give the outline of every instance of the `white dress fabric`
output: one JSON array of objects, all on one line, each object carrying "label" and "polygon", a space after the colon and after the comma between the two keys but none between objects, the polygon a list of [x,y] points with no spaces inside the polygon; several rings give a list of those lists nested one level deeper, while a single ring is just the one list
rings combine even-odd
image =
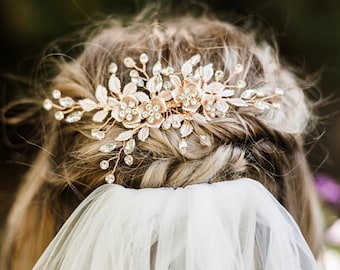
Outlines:
[{"label": "white dress fabric", "polygon": [[211,184],[199,184],[180,188],[130,189],[117,185],[104,185],[98,188],[79,205],[47,248],[35,266],[34,270],[53,269],[68,270],[72,269],[81,270],[183,270],[265,270],[293,270],[297,269],[310,270],[317,269],[317,264],[297,225],[291,216],[267,190],[258,182],[248,178]]}]

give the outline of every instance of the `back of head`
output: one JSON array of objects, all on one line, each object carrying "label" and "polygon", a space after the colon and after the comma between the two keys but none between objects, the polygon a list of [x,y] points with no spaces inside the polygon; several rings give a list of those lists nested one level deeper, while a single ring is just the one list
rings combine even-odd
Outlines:
[{"label": "back of head", "polygon": [[[314,253],[318,253],[320,246],[318,215],[311,177],[303,150],[303,135],[308,125],[311,114],[308,103],[298,79],[281,64],[276,51],[265,42],[257,43],[254,36],[228,23],[206,18],[180,17],[152,25],[136,23],[127,26],[115,21],[89,38],[84,44],[84,51],[74,60],[58,62],[59,72],[49,85],[50,89],[58,89],[63,97],[69,97],[75,100],[91,100],[100,101],[98,86],[110,88],[108,96],[121,101],[128,95],[123,91],[114,93],[111,88],[123,88],[135,78],[125,59],[134,61],[142,55],[148,57],[148,64],[143,68],[149,76],[155,75],[155,66],[158,62],[163,70],[171,66],[177,78],[185,72],[186,61],[199,54],[201,68],[213,66],[213,71],[221,71],[213,76],[222,76],[228,91],[220,99],[229,101],[207,110],[210,97],[199,96],[200,108],[190,103],[185,110],[171,107],[172,102],[178,103],[180,93],[167,97],[168,92],[161,96],[165,100],[167,113],[182,116],[176,123],[171,122],[169,128],[149,122],[135,141],[134,151],[128,154],[133,162],[124,161],[123,150],[128,140],[115,140],[125,131],[133,130],[133,136],[137,137],[136,123],[141,123],[140,119],[133,123],[122,114],[116,118],[105,115],[99,124],[84,112],[81,120],[71,124],[66,121],[56,121],[53,113],[44,113],[45,123],[43,148],[27,175],[9,218],[7,242],[5,249],[6,269],[29,269],[72,211],[89,192],[102,184],[109,171],[98,168],[102,160],[109,161],[106,165],[114,169],[115,184],[133,188],[178,187],[201,183],[210,183],[247,177],[260,181],[287,209],[295,218]],[[95,141],[90,133],[105,125],[105,137]],[[279,96],[277,102],[259,103],[255,106],[248,106],[251,101],[265,101]],[[165,81],[173,82],[164,70],[160,93],[164,92]],[[101,147],[116,144],[116,148],[109,151],[98,151]],[[168,91],[183,91],[180,81],[175,88]],[[214,95],[207,83],[205,94]],[[136,81],[139,92],[148,92]],[[235,72],[236,65],[243,68],[241,72]],[[112,78],[112,73],[117,78],[121,86]],[[249,91],[249,100],[245,96],[245,89]],[[137,102],[142,106],[143,96]]]}]

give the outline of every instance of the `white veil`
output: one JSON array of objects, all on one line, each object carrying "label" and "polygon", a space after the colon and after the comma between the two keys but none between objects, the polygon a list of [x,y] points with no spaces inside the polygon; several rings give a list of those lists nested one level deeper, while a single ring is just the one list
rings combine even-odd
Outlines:
[{"label": "white veil", "polygon": [[211,184],[199,184],[181,188],[130,189],[117,185],[103,185],[90,194],[76,209],[50,244],[35,266],[34,270],[53,269],[68,270],[72,269],[121,270],[240,270],[264,269],[269,270],[318,269],[315,260],[298,227],[292,217],[262,185],[256,181],[248,179],[235,180]]}]

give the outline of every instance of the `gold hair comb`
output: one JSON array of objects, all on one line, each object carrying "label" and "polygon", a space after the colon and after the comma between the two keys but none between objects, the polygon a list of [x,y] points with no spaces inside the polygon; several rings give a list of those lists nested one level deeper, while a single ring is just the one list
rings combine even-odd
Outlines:
[{"label": "gold hair comb", "polygon": [[[272,109],[278,109],[280,97],[285,93],[280,89],[274,89],[270,95],[264,93],[258,89],[246,89],[246,82],[240,79],[233,85],[229,83],[236,74],[243,72],[244,68],[242,64],[237,64],[227,78],[222,70],[214,71],[212,63],[202,66],[198,65],[201,59],[199,53],[193,56],[183,64],[179,72],[169,66],[163,68],[160,60],[153,65],[151,76],[147,73],[146,68],[149,61],[148,55],[144,53],[139,56],[139,65],[130,56],[124,59],[125,67],[131,69],[129,75],[132,80],[123,86],[120,80],[116,75],[118,69],[116,63],[111,63],[107,70],[111,74],[108,83],[108,88],[102,85],[98,85],[95,92],[95,99],[86,98],[76,101],[70,97],[62,97],[60,90],[52,90],[53,99],[57,100],[58,104],[49,99],[44,100],[43,107],[47,110],[55,109],[55,118],[60,121],[64,119],[67,123],[74,123],[80,121],[85,113],[93,113],[92,120],[99,126],[91,131],[91,136],[98,140],[104,139],[107,132],[116,125],[125,129],[112,142],[101,145],[99,151],[106,154],[120,148],[116,156],[101,161],[99,165],[102,170],[107,170],[111,167],[111,172],[104,177],[108,183],[113,183],[115,179],[114,173],[123,152],[124,154],[124,162],[130,167],[133,163],[133,153],[136,147],[136,137],[143,142],[149,138],[150,128],[160,128],[164,130],[172,129],[178,129],[182,139],[179,143],[178,149],[181,154],[185,154],[188,146],[185,139],[192,134],[198,136],[202,145],[211,146],[209,137],[195,132],[192,123],[193,122],[203,125],[217,118],[226,118],[230,111],[243,107],[247,107],[256,114],[260,114]],[[235,98],[235,89],[244,90],[240,96]]]}]

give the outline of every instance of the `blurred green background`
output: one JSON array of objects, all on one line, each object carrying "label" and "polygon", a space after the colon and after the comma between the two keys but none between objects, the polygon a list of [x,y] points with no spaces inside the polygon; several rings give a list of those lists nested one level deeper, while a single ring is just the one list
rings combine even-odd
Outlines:
[{"label": "blurred green background", "polygon": [[[232,21],[252,21],[257,28],[266,33],[274,33],[278,42],[281,55],[296,66],[299,73],[304,74],[320,74],[321,78],[318,84],[321,97],[329,99],[317,111],[320,116],[320,123],[317,130],[306,146],[311,166],[314,172],[324,172],[336,179],[340,179],[340,117],[339,113],[340,97],[340,1],[328,0],[273,0],[269,1],[249,0],[228,1],[224,0],[196,1],[177,1],[158,1],[155,5],[161,10],[169,5],[173,7],[176,14],[185,11],[191,11],[197,14],[206,12],[218,14],[221,18]],[[7,79],[7,74],[14,74],[23,77],[30,78],[39,62],[43,50],[55,39],[69,35],[85,26],[90,25],[109,16],[116,17],[132,15],[138,13],[146,5],[155,1],[129,0],[122,1],[96,0],[0,0],[0,44],[1,48],[0,57],[0,71],[1,75],[0,88],[0,107],[4,106],[15,94],[14,90],[22,86]],[[29,127],[25,126],[15,129],[1,125],[0,164],[0,217],[3,222],[13,198],[21,176],[29,166],[36,146],[21,147],[24,141],[23,137],[27,136]],[[322,135],[318,141],[313,139]]]}]

